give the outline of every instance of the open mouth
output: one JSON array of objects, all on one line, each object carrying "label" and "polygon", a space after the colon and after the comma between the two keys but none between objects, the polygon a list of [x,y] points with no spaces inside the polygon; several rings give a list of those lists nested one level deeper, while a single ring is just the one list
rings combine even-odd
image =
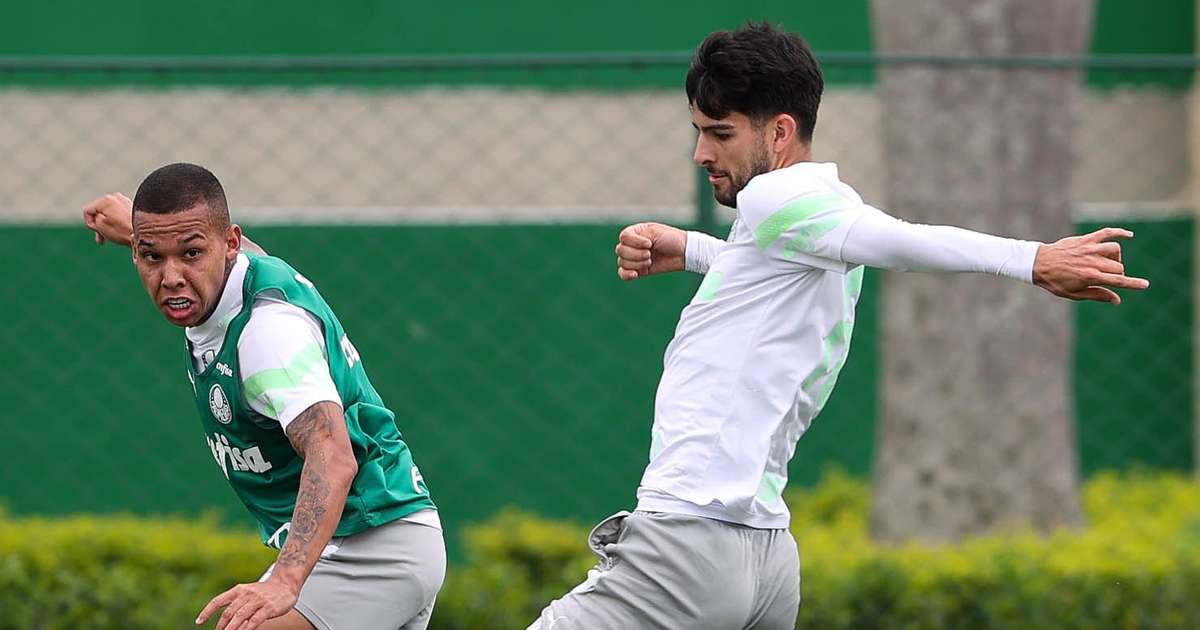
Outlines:
[{"label": "open mouth", "polygon": [[194,303],[193,301],[187,298],[169,298],[164,302],[168,309],[174,312],[181,313],[187,311]]},{"label": "open mouth", "polygon": [[162,302],[162,312],[171,322],[177,325],[186,325],[193,320],[199,310],[198,303],[190,298],[180,297],[173,297],[167,299]]}]

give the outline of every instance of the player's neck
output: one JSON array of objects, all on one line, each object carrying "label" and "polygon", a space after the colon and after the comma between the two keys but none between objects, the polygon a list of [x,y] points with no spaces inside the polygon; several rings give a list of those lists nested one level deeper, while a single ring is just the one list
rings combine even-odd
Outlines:
[{"label": "player's neck", "polygon": [[796,144],[776,156],[774,170],[788,167],[798,163],[807,162],[812,161],[812,155],[811,144]]},{"label": "player's neck", "polygon": [[220,307],[224,300],[225,294],[233,269],[236,264],[236,259],[226,264],[225,275],[219,292],[216,299],[202,320],[196,324],[191,328],[197,328],[207,323]]}]

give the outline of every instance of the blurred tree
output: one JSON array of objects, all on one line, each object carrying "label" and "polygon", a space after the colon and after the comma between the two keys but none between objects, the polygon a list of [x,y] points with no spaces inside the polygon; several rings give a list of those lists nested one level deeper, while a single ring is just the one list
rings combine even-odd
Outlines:
[{"label": "blurred tree", "polygon": [[[896,273],[884,281],[882,413],[876,454],[872,527],[877,538],[947,540],[1019,523],[1044,530],[1081,521],[1076,446],[1070,390],[1071,306],[1034,288],[980,275],[944,276]],[[900,65],[883,68],[880,85],[888,172],[886,194],[889,212],[913,222],[955,224],[1006,236],[1051,241],[1071,231],[1069,187],[1074,163],[1073,144],[1080,77],[1076,70],[965,66]],[[1091,26],[1092,0],[875,0],[873,22],[878,52],[944,55],[1077,55],[1085,53]]]}]

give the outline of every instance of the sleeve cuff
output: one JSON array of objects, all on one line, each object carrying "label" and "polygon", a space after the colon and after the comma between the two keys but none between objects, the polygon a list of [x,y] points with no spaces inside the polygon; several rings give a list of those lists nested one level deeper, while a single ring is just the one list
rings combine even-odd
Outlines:
[{"label": "sleeve cuff", "polygon": [[1011,278],[1029,284],[1033,284],[1033,271],[1037,253],[1042,243],[1034,241],[1019,241],[1014,241],[1010,258],[999,270],[999,275]]},{"label": "sleeve cuff", "polygon": [[685,270],[696,273],[707,273],[708,270],[724,242],[720,239],[698,231],[687,231],[684,260]]}]

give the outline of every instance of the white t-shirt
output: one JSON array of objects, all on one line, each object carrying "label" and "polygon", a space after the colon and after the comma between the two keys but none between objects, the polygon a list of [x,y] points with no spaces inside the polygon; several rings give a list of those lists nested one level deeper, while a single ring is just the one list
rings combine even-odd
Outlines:
[{"label": "white t-shirt", "polygon": [[[318,318],[304,309],[286,302],[280,294],[269,291],[255,298],[250,317],[238,340],[238,359],[244,394],[251,390],[256,396],[245,398],[248,406],[263,417],[278,421],[285,431],[292,421],[311,406],[321,402],[343,403],[330,374],[322,322]],[[216,309],[204,323],[185,330],[197,369],[204,370],[221,351],[228,325],[243,309],[243,284],[249,265],[249,258],[241,253],[232,269]],[[436,510],[428,509],[400,519],[441,528]],[[271,383],[271,387],[253,386],[255,381]],[[287,378],[262,378],[262,376],[286,374]]]},{"label": "white t-shirt", "polygon": [[910,225],[866,205],[853,189],[839,180],[835,164],[801,163],[754,177],[738,196],[738,215],[726,242],[694,233],[688,235],[686,268],[708,273],[690,304],[684,309],[664,361],[664,369],[656,397],[650,461],[638,491],[638,509],[697,515],[759,528],[786,528],[791,517],[781,497],[796,444],[827,400],[847,355],[862,278],[861,264],[904,270],[991,272],[1029,282],[1038,243],[1000,238],[951,227]]},{"label": "white t-shirt", "polygon": [[[273,383],[285,383],[246,400],[250,408],[267,418],[278,421],[284,429],[299,415],[314,404],[327,401],[341,405],[342,401],[329,372],[322,324],[314,315],[268,292],[255,299],[251,316],[238,340],[238,359],[244,390],[259,391],[257,387],[246,388],[245,384],[270,371],[288,374],[287,379],[271,379]],[[243,309],[243,283],[250,260],[241,254],[232,270],[216,310],[203,324],[185,330],[198,370],[204,370],[221,349],[228,325]]]}]

